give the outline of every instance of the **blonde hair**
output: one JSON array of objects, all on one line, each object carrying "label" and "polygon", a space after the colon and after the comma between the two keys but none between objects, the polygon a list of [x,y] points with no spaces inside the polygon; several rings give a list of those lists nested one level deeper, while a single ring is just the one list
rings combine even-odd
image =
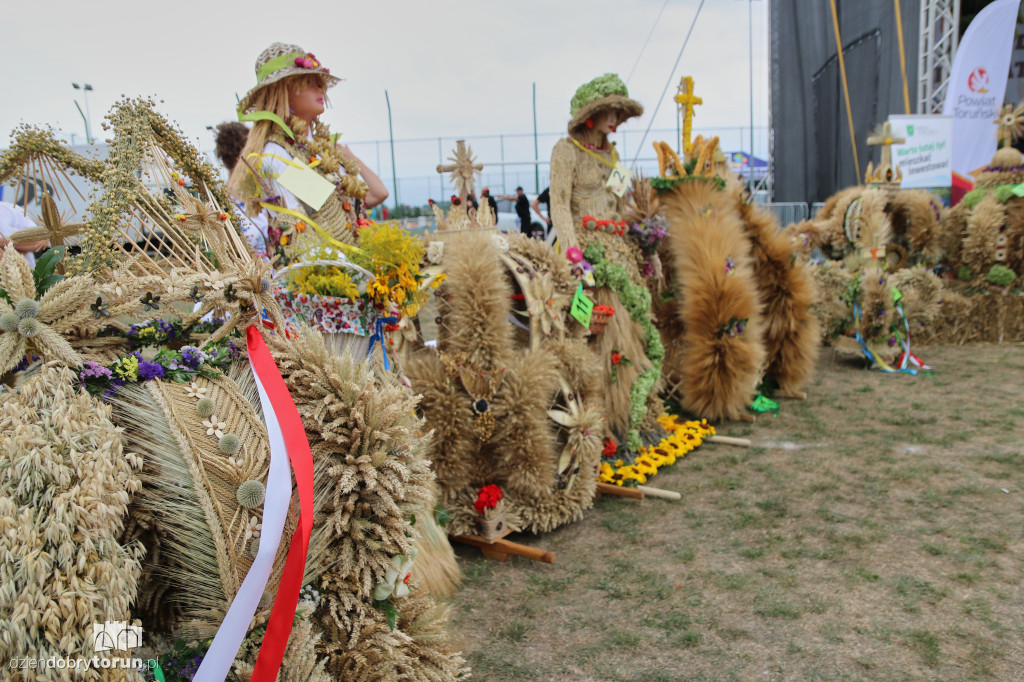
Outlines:
[{"label": "blonde hair", "polygon": [[[237,198],[245,201],[246,213],[251,217],[256,215],[262,210],[259,204],[260,191],[250,171],[258,169],[257,157],[262,153],[267,142],[279,132],[283,132],[274,121],[255,121],[248,135],[248,139],[239,156],[239,162],[231,173],[227,185],[228,192]],[[289,103],[290,93],[300,91],[312,82],[318,83],[324,90],[324,105],[329,104],[326,94],[327,83],[323,77],[317,74],[300,74],[287,77],[259,89],[253,94],[248,109],[255,111],[265,111],[277,115],[288,125],[298,140],[305,138],[310,129],[307,122],[291,113]],[[250,158],[254,153],[257,158]]]}]

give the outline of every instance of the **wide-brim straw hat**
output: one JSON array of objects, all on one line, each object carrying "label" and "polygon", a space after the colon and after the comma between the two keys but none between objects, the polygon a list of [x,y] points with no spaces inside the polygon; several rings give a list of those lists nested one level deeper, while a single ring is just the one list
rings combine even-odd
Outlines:
[{"label": "wide-brim straw hat", "polygon": [[298,45],[275,42],[260,53],[255,65],[257,84],[239,101],[238,110],[244,112],[251,108],[252,97],[261,89],[290,76],[315,74],[324,79],[325,89],[332,87],[343,79],[332,75],[329,69],[323,67],[313,54],[305,51]]},{"label": "wide-brim straw hat", "polygon": [[607,111],[615,111],[619,117],[617,125],[630,118],[642,115],[644,110],[642,105],[628,96],[628,89],[618,75],[613,73],[607,73],[579,87],[571,100],[570,109],[571,119],[567,128],[572,132],[584,126],[587,119],[592,119],[595,115]]}]

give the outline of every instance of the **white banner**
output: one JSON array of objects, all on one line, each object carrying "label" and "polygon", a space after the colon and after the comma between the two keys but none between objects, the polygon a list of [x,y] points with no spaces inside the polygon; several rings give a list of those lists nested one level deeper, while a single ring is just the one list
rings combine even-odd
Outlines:
[{"label": "white banner", "polygon": [[970,172],[988,164],[997,147],[997,126],[995,122],[999,115],[1006,87],[1017,16],[1021,0],[996,0],[987,6],[974,18],[961,40],[954,59],[943,113],[953,117],[953,134],[952,167],[954,174],[954,188],[969,189],[973,184]]},{"label": "white banner", "polygon": [[906,142],[892,145],[892,163],[901,169],[903,179],[901,185],[905,189],[947,188],[951,186],[952,142],[953,118],[945,115],[891,115],[889,119],[893,138],[902,138]]},{"label": "white banner", "polygon": [[1006,91],[1004,98],[1004,103],[1015,105],[1024,99],[1024,12],[1018,12],[1013,50],[1011,56],[1009,75]]}]

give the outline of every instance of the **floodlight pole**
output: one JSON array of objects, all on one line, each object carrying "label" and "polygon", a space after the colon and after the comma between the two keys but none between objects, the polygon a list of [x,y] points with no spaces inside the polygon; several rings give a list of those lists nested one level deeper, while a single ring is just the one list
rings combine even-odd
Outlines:
[{"label": "floodlight pole", "polygon": [[750,144],[749,167],[749,173],[748,182],[750,187],[754,187],[754,115],[753,82],[753,53],[752,30],[752,4],[753,0],[748,0],[748,26],[749,56],[750,118]]},{"label": "floodlight pole", "polygon": [[77,100],[73,100],[82,118],[86,133],[87,144],[91,142],[88,125],[88,120],[87,122],[86,116],[81,107],[78,103]]},{"label": "floodlight pole", "polygon": [[389,98],[387,90],[385,90],[385,95],[388,113],[389,131],[389,137],[391,156],[393,181],[394,199],[394,207],[397,215],[399,206],[398,201],[397,176],[395,161],[391,110]]},{"label": "floodlight pole", "polygon": [[538,139],[537,127],[536,104],[536,83],[534,82],[532,87],[533,95],[533,122],[534,134],[535,156],[535,193],[539,194],[539,162]]},{"label": "floodlight pole", "polygon": [[92,141],[88,115],[87,114],[89,110],[88,103],[88,92],[93,90],[91,84],[85,83],[84,87],[73,81],[72,85],[75,90],[83,90],[85,99],[86,109],[84,113],[82,110],[76,99],[75,101],[76,107],[82,117],[85,127],[87,143],[91,144]]}]

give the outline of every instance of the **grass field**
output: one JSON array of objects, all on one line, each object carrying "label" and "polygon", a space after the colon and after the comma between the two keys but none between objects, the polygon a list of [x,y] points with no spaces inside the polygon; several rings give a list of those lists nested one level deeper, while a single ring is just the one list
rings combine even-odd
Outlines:
[{"label": "grass field", "polygon": [[602,498],[581,522],[539,537],[514,535],[511,539],[557,552],[555,566],[514,558],[505,564],[483,559],[474,548],[457,547],[466,582],[453,601],[453,631],[480,680],[1024,680],[1024,345],[919,349],[935,368],[934,377],[890,376],[824,351],[806,401],[783,401],[779,416],[763,415],[753,425],[721,424],[718,433],[751,438],[752,449],[707,444],[656,477],[650,484],[683,493],[683,502]]}]

